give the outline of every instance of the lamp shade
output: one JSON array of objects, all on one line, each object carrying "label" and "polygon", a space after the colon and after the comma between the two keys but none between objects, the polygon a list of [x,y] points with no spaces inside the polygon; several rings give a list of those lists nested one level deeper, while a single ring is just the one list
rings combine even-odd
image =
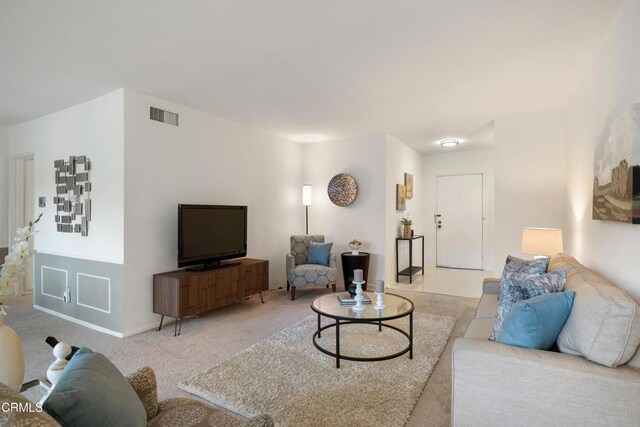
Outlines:
[{"label": "lamp shade", "polygon": [[562,232],[560,229],[552,228],[542,228],[524,227],[522,235],[521,252],[529,254],[550,256],[559,253],[563,252],[563,245]]},{"label": "lamp shade", "polygon": [[312,186],[308,184],[304,184],[302,188],[302,204],[306,206],[310,206],[311,205],[312,197]]}]

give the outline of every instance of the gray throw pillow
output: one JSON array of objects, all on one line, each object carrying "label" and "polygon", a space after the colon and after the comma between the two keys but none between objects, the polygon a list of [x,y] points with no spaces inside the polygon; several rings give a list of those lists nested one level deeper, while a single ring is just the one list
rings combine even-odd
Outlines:
[{"label": "gray throw pillow", "polygon": [[65,368],[58,382],[43,405],[43,409],[63,426],[70,427],[82,427],[86,426],[99,427],[109,427],[113,426],[128,427],[146,426],[147,418],[145,409],[136,393],[127,380],[111,362],[102,354],[93,352],[86,348],[82,348],[74,356]]}]

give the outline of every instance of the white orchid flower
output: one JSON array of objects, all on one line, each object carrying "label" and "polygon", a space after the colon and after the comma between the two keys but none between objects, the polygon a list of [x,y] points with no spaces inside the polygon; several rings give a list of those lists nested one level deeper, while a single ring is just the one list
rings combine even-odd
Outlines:
[{"label": "white orchid flower", "polygon": [[9,273],[16,272],[21,272],[24,267],[24,261],[22,257],[14,257],[10,255],[5,259],[6,261],[3,267],[3,269],[8,271]]},{"label": "white orchid flower", "polygon": [[31,255],[29,242],[25,241],[21,241],[16,243],[11,247],[11,252],[17,254],[22,257],[28,256]]},{"label": "white orchid flower", "polygon": [[16,237],[13,238],[17,242],[24,241],[26,240],[34,234],[31,231],[29,226],[24,226],[26,227],[18,228],[16,232]]}]

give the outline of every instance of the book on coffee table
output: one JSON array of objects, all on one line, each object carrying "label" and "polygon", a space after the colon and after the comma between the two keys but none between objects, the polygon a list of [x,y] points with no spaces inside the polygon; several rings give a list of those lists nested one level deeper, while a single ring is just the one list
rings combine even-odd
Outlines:
[{"label": "book on coffee table", "polygon": [[[346,293],[347,294],[341,294],[337,296],[338,300],[341,305],[355,305],[356,303],[355,299],[350,294]],[[363,298],[362,304],[371,304],[372,302],[370,298],[365,294],[363,293],[362,295],[364,299]]]}]

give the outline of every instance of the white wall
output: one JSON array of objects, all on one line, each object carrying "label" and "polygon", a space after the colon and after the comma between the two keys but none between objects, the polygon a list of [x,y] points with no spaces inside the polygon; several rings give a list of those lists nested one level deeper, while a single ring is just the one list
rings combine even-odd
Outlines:
[{"label": "white wall", "polygon": [[568,207],[567,211],[568,235],[565,239],[566,250],[588,266],[599,271],[612,281],[626,290],[640,301],[640,264],[639,260],[640,226],[607,221],[592,220],[592,197],[594,162],[594,140],[603,129],[609,115],[616,110],[627,108],[633,103],[640,103],[640,52],[637,47],[640,36],[640,1],[630,0],[624,2],[610,27],[603,45],[569,107],[568,121],[567,196]]},{"label": "white wall", "polygon": [[[385,215],[385,240],[386,244],[385,248],[385,279],[387,283],[395,283],[396,256],[395,239],[401,235],[400,220],[404,217],[410,217],[413,222],[412,228],[416,234],[423,234],[425,230],[423,210],[423,196],[425,192],[423,174],[422,155],[394,137],[386,135],[386,152]],[[413,199],[406,199],[406,211],[396,211],[396,184],[404,184],[404,173],[409,173],[413,175],[414,185]],[[408,245],[405,241],[400,243],[399,254],[400,270],[409,266]],[[420,240],[413,241],[414,247],[413,265],[419,265],[423,262],[421,258]],[[425,240],[425,253],[427,244]]]},{"label": "white wall", "polygon": [[[7,158],[9,146],[8,133],[8,128],[0,125],[0,248],[8,246],[8,197],[7,193],[8,179],[8,162]],[[0,259],[0,264],[4,263],[4,259]]]},{"label": "white wall", "polygon": [[464,151],[440,153],[423,156],[423,175],[422,184],[424,188],[424,227],[426,254],[425,264],[433,268],[436,264],[436,230],[434,220],[437,208],[437,177],[447,175],[459,175],[480,173],[484,174],[483,209],[485,219],[483,227],[483,268],[487,271],[496,271],[494,260],[494,222],[495,218],[494,203],[494,149]]},{"label": "white wall", "polygon": [[[304,232],[304,208],[301,203],[302,167],[302,148],[300,144],[255,131],[245,126],[162,100],[127,90],[124,97],[125,113],[125,335],[157,324],[157,318],[152,312],[152,274],[177,269],[177,207],[179,203],[248,205],[248,256],[270,260],[270,287],[286,286],[285,267],[285,253],[289,251],[289,235]],[[180,126],[176,127],[149,120],[149,105],[180,113]],[[317,230],[312,212],[312,230]]]},{"label": "white wall", "polygon": [[495,253],[494,262],[496,271],[501,272],[507,255],[526,257],[532,256],[520,253],[521,233],[525,226],[544,227],[557,227],[565,230],[565,154],[566,132],[566,110],[557,110],[495,119]]},{"label": "white wall", "polygon": [[[369,282],[384,278],[385,259],[385,154],[386,140],[384,135],[373,135],[365,137],[304,145],[304,182],[313,186],[312,205],[309,209],[309,234],[324,234],[327,241],[334,242],[332,252],[338,256],[339,265],[338,286],[343,287],[342,270],[339,253],[350,250],[347,243],[356,237],[364,243],[362,250],[371,254],[369,270]],[[353,176],[358,186],[358,195],[354,202],[346,207],[338,207],[329,200],[327,193],[327,186],[331,178],[338,173],[345,173]],[[297,232],[304,235],[304,224]]]},{"label": "white wall", "polygon": [[[124,175],[123,152],[124,139],[123,132],[123,91],[119,90],[79,105],[37,119],[9,127],[9,156],[17,156],[27,153],[34,153],[36,198],[45,195],[47,204],[38,227],[39,232],[34,241],[35,250],[43,253],[122,264],[124,258],[123,247]],[[56,208],[53,202],[56,188],[53,164],[55,160],[67,158],[71,155],[86,155],[92,159],[91,181],[92,185],[92,218],[88,237],[83,237],[78,234],[57,232],[55,221]],[[36,214],[43,211],[36,207]]]}]

